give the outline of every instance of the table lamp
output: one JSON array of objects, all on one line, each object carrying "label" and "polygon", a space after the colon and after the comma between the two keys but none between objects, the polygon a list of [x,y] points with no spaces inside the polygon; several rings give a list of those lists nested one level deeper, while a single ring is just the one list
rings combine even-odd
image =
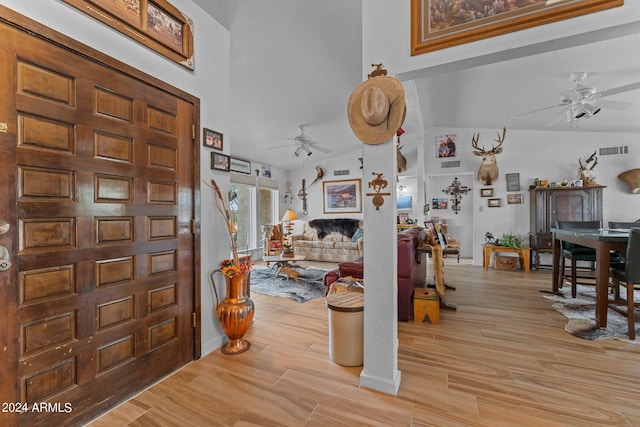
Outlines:
[{"label": "table lamp", "polygon": [[294,211],[290,209],[287,209],[282,218],[282,223],[286,222],[285,229],[285,235],[287,236],[291,234],[293,229],[293,225],[291,221],[299,219],[298,218]]}]

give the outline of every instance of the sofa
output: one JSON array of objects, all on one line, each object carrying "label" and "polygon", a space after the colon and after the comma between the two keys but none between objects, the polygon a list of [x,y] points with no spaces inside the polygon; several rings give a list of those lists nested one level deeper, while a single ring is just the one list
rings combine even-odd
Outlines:
[{"label": "sofa", "polygon": [[295,254],[305,256],[306,260],[337,262],[352,261],[362,257],[364,253],[363,231],[361,221],[356,219],[314,219],[304,224],[303,234],[293,234],[292,238]]},{"label": "sofa", "polygon": [[[398,245],[397,267],[398,285],[398,321],[410,321],[413,317],[413,294],[415,287],[425,287],[426,271],[426,264],[425,253],[417,251],[419,243],[425,239],[426,233],[422,227],[417,227],[398,233],[397,239]],[[342,277],[351,277],[362,280],[364,276],[364,259],[359,259],[353,262],[343,262],[339,264],[337,269],[329,271],[324,275],[323,282],[327,294],[332,283]],[[366,281],[364,287],[366,293]]]}]

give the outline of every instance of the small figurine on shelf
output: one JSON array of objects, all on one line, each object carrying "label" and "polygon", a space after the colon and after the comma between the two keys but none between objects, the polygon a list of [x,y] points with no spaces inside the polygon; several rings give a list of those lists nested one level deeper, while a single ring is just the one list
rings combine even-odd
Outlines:
[{"label": "small figurine on shelf", "polygon": [[496,245],[496,240],[490,231],[485,234],[485,244],[490,245]]}]

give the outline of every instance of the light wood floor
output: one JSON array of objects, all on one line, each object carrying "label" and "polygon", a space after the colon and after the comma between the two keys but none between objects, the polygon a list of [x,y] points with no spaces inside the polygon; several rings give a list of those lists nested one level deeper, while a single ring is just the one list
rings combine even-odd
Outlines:
[{"label": "light wood floor", "polygon": [[301,304],[285,299],[252,294],[256,307],[255,321],[247,336],[253,347],[243,355],[227,356],[216,351],[189,365],[93,422],[92,426],[365,426],[581,426],[640,426],[640,346],[613,340],[593,342],[576,338],[564,332],[565,318],[556,312],[539,291],[550,289],[550,272],[544,271],[531,273],[494,271],[447,261],[445,280],[458,288],[447,293],[447,301],[457,304],[457,311],[441,311],[441,324],[399,322],[401,386],[396,397],[358,387],[361,368],[342,367],[329,361],[327,309],[322,298]]}]

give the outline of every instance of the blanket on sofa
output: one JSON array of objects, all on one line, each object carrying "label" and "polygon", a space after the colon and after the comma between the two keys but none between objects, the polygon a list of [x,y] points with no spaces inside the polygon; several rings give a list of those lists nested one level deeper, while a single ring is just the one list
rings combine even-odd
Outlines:
[{"label": "blanket on sofa", "polygon": [[308,222],[309,227],[314,228],[317,232],[318,238],[322,239],[332,232],[337,232],[347,237],[351,238],[359,227],[360,220],[356,219],[338,218],[340,219],[315,219]]}]

